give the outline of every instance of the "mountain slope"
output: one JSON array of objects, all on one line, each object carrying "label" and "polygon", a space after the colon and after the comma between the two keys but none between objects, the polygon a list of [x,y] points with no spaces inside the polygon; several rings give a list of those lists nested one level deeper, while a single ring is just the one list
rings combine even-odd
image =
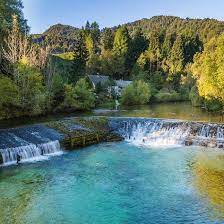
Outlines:
[{"label": "mountain slope", "polygon": [[[171,16],[156,16],[149,19],[143,19],[133,22],[125,24],[129,30],[130,34],[137,28],[141,28],[145,36],[149,37],[151,32],[154,31],[161,33],[164,33],[164,35],[173,34],[171,33],[181,34],[185,35],[198,34],[200,38],[203,42],[206,42],[213,37],[218,35],[224,32],[224,22],[213,19],[191,19],[187,18],[185,19],[177,17]],[[43,33],[44,34],[33,35],[34,42],[38,43],[42,45],[48,45],[53,49],[53,53],[61,53],[65,52],[72,51],[76,42],[77,33],[80,29],[68,25],[56,24]],[[110,29],[117,30],[117,26]],[[100,31],[104,33],[104,30]]]}]

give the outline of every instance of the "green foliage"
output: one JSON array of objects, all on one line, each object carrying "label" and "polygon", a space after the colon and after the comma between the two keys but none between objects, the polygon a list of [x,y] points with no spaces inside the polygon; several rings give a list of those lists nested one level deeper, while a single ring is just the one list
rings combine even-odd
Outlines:
[{"label": "green foliage", "polygon": [[129,43],[130,39],[128,31],[126,27],[124,26],[123,26],[119,28],[118,29],[115,34],[114,42],[113,47],[113,51],[116,56],[125,57],[128,52]]},{"label": "green foliage", "polygon": [[18,107],[19,101],[18,95],[19,91],[18,88],[13,81],[9,78],[2,75],[0,75],[0,114],[0,118],[10,118],[13,114],[13,109],[14,111],[15,107]]},{"label": "green foliage", "polygon": [[0,41],[2,41],[3,36],[4,36],[9,28],[11,28],[12,24],[12,17],[13,15],[17,15],[19,20],[20,27],[23,32],[28,31],[29,29],[23,15],[22,8],[23,8],[22,1],[20,0],[1,0],[0,3]]},{"label": "green foliage", "polygon": [[76,84],[74,87],[72,84],[66,84],[65,87],[65,95],[63,104],[61,106],[62,109],[75,110],[89,110],[94,107],[95,103],[95,98],[92,91],[89,86],[85,79],[80,79]]},{"label": "green foliage", "polygon": [[74,51],[78,35],[79,35],[80,30],[71,26],[64,25],[60,24],[56,24],[50,28],[42,34],[36,35],[32,35],[32,40],[33,38],[34,42],[39,44],[44,47],[46,47],[47,46],[51,48],[51,52],[55,54],[63,53],[66,52],[70,52]]},{"label": "green foliage", "polygon": [[219,102],[221,101],[215,100],[210,100],[206,99],[205,101],[204,99],[204,105],[206,109],[207,110],[212,112],[219,111],[221,112],[223,109],[223,103]]},{"label": "green foliage", "polygon": [[[176,17],[162,16],[145,19],[113,28],[106,28],[100,31],[99,26],[96,22],[91,23],[87,22],[83,30],[59,24],[51,27],[45,33],[31,36],[35,45],[22,35],[28,29],[22,13],[22,5],[20,0],[1,0],[0,5],[0,49],[14,49],[6,58],[4,52],[0,52],[3,57],[0,64],[0,72],[4,74],[0,79],[0,98],[1,117],[7,117],[28,115],[32,116],[54,111],[58,109],[63,110],[88,110],[95,106],[95,96],[85,80],[80,78],[88,74],[97,73],[107,75],[114,79],[134,80],[134,82],[123,91],[121,100],[124,105],[143,104],[148,103],[151,97],[158,102],[177,101],[190,99],[195,106],[203,105],[209,110],[222,110],[224,103],[224,57],[224,34],[220,35],[224,30],[224,24],[216,20],[205,19],[203,20],[183,19]],[[97,104],[101,105],[105,102],[111,105],[114,103],[106,90],[106,86],[97,86]],[[16,32],[12,31],[12,14],[18,15],[18,22],[16,28]],[[38,45],[48,47],[52,55],[36,54],[42,50]],[[3,37],[8,40],[12,33],[16,44],[12,45],[12,41],[2,41]],[[21,60],[24,55],[21,51],[25,53],[28,60]],[[24,44],[18,45],[22,39]],[[28,54],[31,49],[37,49]],[[194,79],[190,76],[193,72]]]},{"label": "green foliage", "polygon": [[224,74],[224,35],[222,35],[216,38],[211,39],[205,46],[204,50],[201,54],[197,54],[194,60],[194,63],[192,67],[192,71],[197,81],[198,88],[200,96],[209,101],[217,101],[224,104],[224,78],[223,80]]},{"label": "green foliage", "polygon": [[102,51],[112,50],[113,49],[114,35],[111,29],[107,28],[106,27],[101,35],[101,47]]},{"label": "green foliage", "polygon": [[139,81],[135,81],[124,89],[122,93],[121,99],[121,103],[124,105],[143,105],[148,103],[151,97],[151,93],[150,88],[148,84],[140,80]]},{"label": "green foliage", "polygon": [[74,53],[72,52],[65,52],[67,53],[57,54],[53,55],[57,57],[58,57],[64,60],[70,61],[74,60]]},{"label": "green foliage", "polygon": [[94,42],[90,34],[86,36],[86,48],[88,52],[89,56],[90,55],[94,54]]},{"label": "green foliage", "polygon": [[75,98],[77,101],[77,108],[80,110],[88,110],[94,107],[95,103],[94,105],[95,98],[93,94],[92,90],[89,86],[85,79],[80,79],[76,84],[74,90]]},{"label": "green foliage", "polygon": [[52,64],[51,65],[53,69],[55,74],[60,74],[64,82],[69,82],[72,78],[74,74],[73,67],[74,53],[68,52],[68,53],[52,55],[50,58]]},{"label": "green foliage", "polygon": [[72,82],[76,83],[86,72],[86,64],[88,60],[88,51],[86,45],[86,39],[85,35],[83,31],[80,31],[77,42],[75,46],[74,53],[74,58],[73,62],[72,71],[70,79],[70,82]]},{"label": "green foliage", "polygon": [[18,77],[16,81],[17,81],[17,85],[19,89],[19,96],[20,106],[25,116],[26,115],[38,115],[44,112],[45,108],[45,99],[46,101],[45,89],[43,83],[43,77],[41,73],[35,68],[27,64],[23,61],[19,62],[19,63],[17,67]]},{"label": "green foliage", "polygon": [[202,99],[199,95],[197,86],[193,86],[190,92],[189,97],[193,106],[198,107],[200,107],[202,104]]},{"label": "green foliage", "polygon": [[[184,44],[181,36],[178,36],[175,42],[174,43],[171,51],[169,60],[170,74],[177,74],[183,71],[184,65],[184,59],[185,61],[184,54]],[[168,78],[172,80],[172,76]]]},{"label": "green foliage", "polygon": [[166,90],[162,90],[158,92],[154,97],[156,102],[173,102],[182,101],[183,99],[180,93],[177,93],[177,92],[173,90],[171,91]]}]

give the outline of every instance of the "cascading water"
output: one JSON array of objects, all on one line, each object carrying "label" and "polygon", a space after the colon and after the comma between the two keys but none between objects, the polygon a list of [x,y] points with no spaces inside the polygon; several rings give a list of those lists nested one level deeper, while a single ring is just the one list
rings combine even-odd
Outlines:
[{"label": "cascading water", "polygon": [[38,145],[37,146],[33,144],[28,145],[24,146],[6,149],[0,150],[0,153],[2,157],[3,163],[4,164],[9,164],[14,163],[17,161],[17,157],[19,154],[21,161],[23,161],[40,158],[43,156],[50,155],[52,155],[56,153],[61,152],[60,144],[59,141],[53,141],[51,142],[50,142]]},{"label": "cascading water", "polygon": [[212,124],[208,124],[193,122],[188,122],[173,120],[154,119],[134,118],[110,118],[110,125],[113,130],[123,136],[125,140],[136,144],[155,146],[193,145],[197,145],[224,148],[224,125]]},{"label": "cascading water", "polygon": [[26,161],[37,160],[46,158],[50,155],[54,155],[62,152],[59,141],[61,137],[61,135],[55,131],[44,126],[38,125],[36,126],[32,126],[20,128],[4,130],[0,131],[0,164],[6,165],[16,163],[19,156],[21,162]]}]

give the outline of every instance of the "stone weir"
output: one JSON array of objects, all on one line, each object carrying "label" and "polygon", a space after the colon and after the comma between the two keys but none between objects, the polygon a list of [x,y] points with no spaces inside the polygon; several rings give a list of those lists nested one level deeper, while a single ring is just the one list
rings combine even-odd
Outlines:
[{"label": "stone weir", "polygon": [[203,123],[199,122],[193,122],[174,120],[155,119],[143,118],[111,118],[109,121],[109,125],[116,133],[125,138],[125,140],[129,141],[136,144],[141,144],[155,146],[163,146],[184,145],[188,146],[193,145],[199,146],[210,147],[224,148],[224,124]]},{"label": "stone weir", "polygon": [[123,139],[120,135],[112,133],[110,128],[108,125],[108,119],[102,118],[90,117],[92,118],[72,118],[55,121],[37,125],[26,126],[22,127],[7,129],[0,130],[0,164],[6,165],[15,164],[19,159],[21,162],[25,161],[29,161],[43,159],[46,157],[54,155],[62,152],[62,148],[68,150],[83,147],[101,142],[110,141],[119,141]]},{"label": "stone weir", "polygon": [[70,150],[102,142],[120,141],[124,139],[132,143],[151,146],[163,146],[186,145],[186,146],[195,145],[207,147],[211,147],[224,148],[224,125],[220,124],[214,124],[173,120],[141,118],[116,118],[94,117],[87,117],[85,118],[70,118],[36,125],[0,130],[0,164],[6,165],[15,163],[19,160],[24,161],[30,161],[57,154],[62,152],[62,149]]}]

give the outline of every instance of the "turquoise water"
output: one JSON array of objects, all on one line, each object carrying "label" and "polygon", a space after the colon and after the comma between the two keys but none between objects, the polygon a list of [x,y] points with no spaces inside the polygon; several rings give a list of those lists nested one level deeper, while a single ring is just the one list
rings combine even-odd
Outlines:
[{"label": "turquoise water", "polygon": [[69,223],[80,224],[124,224],[179,223],[224,223],[224,152],[206,149],[178,147],[179,148],[142,148],[123,142],[119,143],[103,144],[76,151],[70,152],[58,157],[54,157],[49,160],[31,164],[23,164],[19,166],[1,168],[0,173],[0,223],[24,224],[28,223],[43,224]]}]

